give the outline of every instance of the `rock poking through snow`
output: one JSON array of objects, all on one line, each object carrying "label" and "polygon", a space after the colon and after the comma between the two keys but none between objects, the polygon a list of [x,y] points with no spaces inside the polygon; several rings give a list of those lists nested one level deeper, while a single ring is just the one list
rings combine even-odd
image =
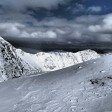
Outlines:
[{"label": "rock poking through snow", "polygon": [[28,64],[20,58],[16,52],[16,50],[11,44],[6,41],[1,37],[0,38],[0,82],[5,80],[19,77],[26,74],[33,74],[35,71],[36,73],[40,71],[38,70],[42,70],[38,68],[38,65],[37,68],[31,67],[32,66]]}]

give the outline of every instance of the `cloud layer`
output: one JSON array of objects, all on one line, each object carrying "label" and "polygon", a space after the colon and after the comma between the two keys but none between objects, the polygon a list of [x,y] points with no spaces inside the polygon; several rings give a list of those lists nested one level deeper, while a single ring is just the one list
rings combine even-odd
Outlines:
[{"label": "cloud layer", "polygon": [[33,26],[28,25],[17,22],[8,22],[0,23],[0,34],[4,36],[10,36],[30,38],[52,38],[56,39],[71,42],[69,41],[74,42],[71,40],[75,40],[84,42],[88,41],[103,42],[108,42],[112,41],[112,14],[107,14],[109,15],[99,16],[91,16],[93,15],[85,16],[77,17],[77,18],[73,20],[69,20],[69,21],[65,19],[51,18],[47,18],[42,21],[34,21]]},{"label": "cloud layer", "polygon": [[[112,14],[104,14],[100,15],[99,13],[103,11],[102,7],[98,5],[97,6],[91,5],[86,6],[80,2],[72,2],[75,4],[69,4],[71,5],[64,9],[67,11],[69,10],[72,15],[73,13],[74,18],[70,19],[60,16],[59,17],[53,16],[53,12],[52,14],[53,9],[59,8],[58,5],[61,4],[65,5],[68,1],[69,2],[74,0],[27,0],[27,3],[26,0],[1,0],[0,3],[0,34],[1,36],[5,36],[9,38],[13,37],[18,38],[31,38],[46,39],[52,39],[70,44],[72,44],[75,42],[112,42]],[[29,7],[37,10],[36,11],[40,10],[37,8],[44,8],[47,10],[48,16],[44,17],[40,22],[37,18],[39,16],[37,12],[34,13],[32,10],[25,10]],[[54,10],[58,11],[54,13],[60,13],[61,10]],[[69,16],[67,12],[62,15],[64,15],[65,14]],[[88,1],[90,0],[86,0],[84,1]],[[77,16],[74,15],[75,13]],[[85,14],[82,13],[85,12]],[[34,15],[35,13],[36,17]]]},{"label": "cloud layer", "polygon": [[39,7],[40,7],[49,9],[54,8],[59,4],[62,4],[66,2],[67,1],[69,0],[26,0],[28,1],[24,0],[1,0],[0,3],[2,5],[5,7],[5,6],[9,6],[10,8],[14,8],[18,10],[22,10],[26,8],[27,7],[36,7],[34,8]]}]

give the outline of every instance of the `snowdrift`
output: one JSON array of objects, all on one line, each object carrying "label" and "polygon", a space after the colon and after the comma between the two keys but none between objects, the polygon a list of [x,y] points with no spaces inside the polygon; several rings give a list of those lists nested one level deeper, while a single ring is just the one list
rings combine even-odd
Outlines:
[{"label": "snowdrift", "polygon": [[112,110],[112,55],[108,55],[110,56],[105,56],[96,60],[89,61],[84,63],[80,64],[54,72],[49,73],[38,76],[34,76],[25,78],[21,77],[22,78],[7,81],[0,84],[0,112],[111,112]]}]

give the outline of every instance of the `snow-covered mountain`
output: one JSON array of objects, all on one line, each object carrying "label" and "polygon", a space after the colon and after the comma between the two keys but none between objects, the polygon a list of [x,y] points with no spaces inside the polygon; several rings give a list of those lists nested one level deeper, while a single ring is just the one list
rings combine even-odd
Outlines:
[{"label": "snow-covered mountain", "polygon": [[29,77],[25,78],[22,77],[18,79],[8,81],[0,84],[0,112],[112,112],[112,55],[108,55],[100,58],[99,59],[86,62],[61,70],[49,73],[38,76]]},{"label": "snow-covered mountain", "polygon": [[43,52],[40,52],[36,54],[30,54],[25,52],[20,49],[17,49],[13,47],[10,43],[6,41],[1,37],[0,38],[0,75],[0,82],[4,80],[15,78],[19,77],[23,75],[29,75],[37,73],[39,74],[43,73],[57,70],[61,69],[84,62],[93,59],[95,59],[101,56],[94,51],[90,50],[81,51],[76,53],[64,52],[51,52],[47,53]]},{"label": "snow-covered mountain", "polygon": [[100,56],[99,54],[92,50],[88,50],[80,51],[76,53],[66,52],[48,52],[50,53],[40,52],[38,53],[33,55],[33,54],[26,53],[19,49],[16,50],[18,55],[24,60],[31,65],[35,65],[36,66],[38,65],[42,70],[43,71],[47,72],[49,71],[53,71],[65,68],[71,66],[75,65],[79,63],[80,63],[94,59],[99,58]]},{"label": "snow-covered mountain", "polygon": [[37,65],[35,69],[32,65],[30,65],[20,58],[16,52],[16,50],[11,44],[6,41],[1,37],[0,38],[0,82],[5,80],[19,77],[26,74],[32,74],[36,72],[37,74],[37,72],[41,72],[41,70]]}]

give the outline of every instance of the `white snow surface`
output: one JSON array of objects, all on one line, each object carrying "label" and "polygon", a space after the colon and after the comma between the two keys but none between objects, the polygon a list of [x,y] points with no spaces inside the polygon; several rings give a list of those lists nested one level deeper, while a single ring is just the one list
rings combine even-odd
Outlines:
[{"label": "white snow surface", "polygon": [[90,61],[67,68],[53,72],[48,73],[38,76],[27,77],[23,77],[16,79],[10,80],[6,82],[0,83],[0,112],[111,112],[112,110],[112,55],[108,55],[95,60]]},{"label": "white snow surface", "polygon": [[88,50],[80,51],[76,53],[66,52],[50,52],[46,53],[44,52],[40,52],[38,53],[33,55],[33,54],[26,53],[19,49],[16,50],[16,51],[19,56],[25,61],[31,65],[33,66],[37,66],[38,65],[42,70],[43,71],[47,72],[49,71],[53,71],[65,68],[71,66],[81,63],[83,63],[83,62],[98,58],[101,56],[99,54],[92,50]]}]

